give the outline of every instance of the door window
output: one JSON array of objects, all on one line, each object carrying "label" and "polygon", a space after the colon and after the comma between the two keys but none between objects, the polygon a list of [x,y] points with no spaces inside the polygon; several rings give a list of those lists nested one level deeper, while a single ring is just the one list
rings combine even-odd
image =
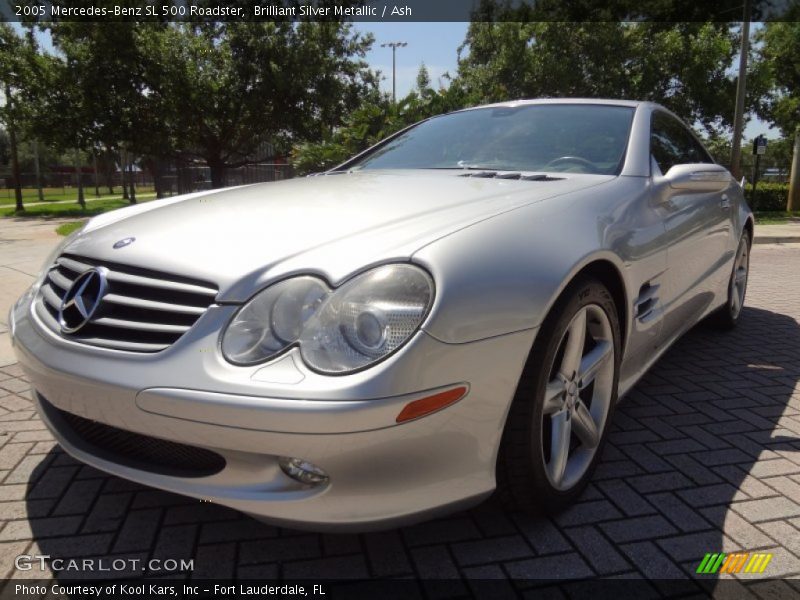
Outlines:
[{"label": "door window", "polygon": [[674,165],[693,163],[714,163],[709,154],[691,133],[685,125],[670,115],[660,111],[655,111],[651,117],[651,157],[663,175]]}]

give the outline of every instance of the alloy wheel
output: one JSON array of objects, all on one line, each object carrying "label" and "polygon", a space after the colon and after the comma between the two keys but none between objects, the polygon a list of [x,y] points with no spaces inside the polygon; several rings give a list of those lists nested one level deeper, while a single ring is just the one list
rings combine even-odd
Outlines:
[{"label": "alloy wheel", "polygon": [[568,490],[578,482],[590,466],[605,427],[613,393],[615,360],[614,340],[610,321],[603,308],[594,303],[581,308],[572,318],[561,339],[545,390],[542,415],[542,454],[548,479],[553,487],[559,490]]},{"label": "alloy wheel", "polygon": [[747,236],[742,236],[738,247],[731,279],[730,286],[731,317],[736,320],[744,304],[749,268],[749,248]]}]

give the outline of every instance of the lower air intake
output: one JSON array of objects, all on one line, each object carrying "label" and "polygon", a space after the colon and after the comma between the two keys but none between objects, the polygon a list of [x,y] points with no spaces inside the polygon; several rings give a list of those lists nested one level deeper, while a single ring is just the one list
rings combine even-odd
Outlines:
[{"label": "lower air intake", "polygon": [[76,436],[82,441],[83,449],[99,456],[129,467],[158,474],[189,478],[210,476],[220,472],[226,465],[225,459],[220,455],[209,450],[128,431],[87,419],[59,409],[48,403],[45,399],[40,397],[50,417],[54,416]]}]

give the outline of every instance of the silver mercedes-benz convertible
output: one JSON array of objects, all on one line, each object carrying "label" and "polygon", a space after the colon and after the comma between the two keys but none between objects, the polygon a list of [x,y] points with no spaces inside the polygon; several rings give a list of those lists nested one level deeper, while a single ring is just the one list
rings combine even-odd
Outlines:
[{"label": "silver mercedes-benz convertible", "polygon": [[66,452],[93,467],[151,486],[226,505],[279,524],[323,530],[380,528],[422,519],[481,501],[496,490],[509,507],[559,510],[580,495],[601,452],[616,403],[678,337],[706,316],[725,328],[735,326],[744,301],[754,221],[740,186],[676,116],[656,104],[624,101],[554,99],[483,106],[429,119],[398,133],[333,170],[312,177],[192,194],[141,204],[95,217],[56,249],[33,286],[13,306],[10,321],[15,351],[32,385],[40,414]]}]

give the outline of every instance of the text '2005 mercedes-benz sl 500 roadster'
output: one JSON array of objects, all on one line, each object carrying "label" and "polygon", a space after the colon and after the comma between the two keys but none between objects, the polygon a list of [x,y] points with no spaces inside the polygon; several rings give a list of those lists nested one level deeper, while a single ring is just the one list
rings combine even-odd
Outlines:
[{"label": "text '2005 mercedes-benz sl 500 roadster'", "polygon": [[226,505],[275,523],[321,530],[381,528],[411,522],[479,502],[496,490],[509,507],[559,510],[580,495],[598,459],[617,402],[678,337],[705,317],[731,328],[741,316],[754,223],[740,185],[713,160],[689,128],[667,110],[646,102],[553,99],[482,106],[429,119],[398,133],[333,170],[311,177],[198,193],[150,202],[96,216],[55,250],[32,287],[14,305],[10,318],[14,347],[33,388],[38,410],[62,447],[74,457],[101,470],[151,486]]}]

